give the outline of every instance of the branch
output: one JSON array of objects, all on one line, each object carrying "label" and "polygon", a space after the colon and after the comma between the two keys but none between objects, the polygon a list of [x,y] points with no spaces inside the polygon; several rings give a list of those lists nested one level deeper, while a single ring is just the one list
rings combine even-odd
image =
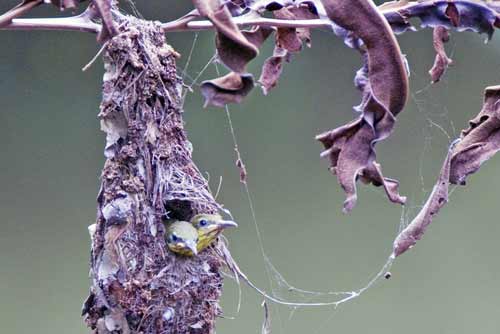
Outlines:
[{"label": "branch", "polygon": [[22,5],[16,6],[16,7],[1,15],[0,16],[0,27],[4,26],[9,24],[12,20],[13,19],[26,13],[33,8],[39,5],[44,1],[42,0],[37,0],[29,2],[25,3],[20,4]]},{"label": "branch", "polygon": [[59,18],[44,18],[22,19],[13,19],[11,23],[4,27],[0,28],[0,30],[48,30],[71,31],[76,31],[96,33],[100,32],[101,28],[101,25],[97,24],[82,16],[73,16],[75,17]]},{"label": "branch", "polygon": [[[57,30],[76,31],[98,33],[101,29],[101,25],[82,18],[78,17],[58,18],[13,19],[11,23],[1,28],[0,30]],[[233,20],[239,27],[250,26],[304,28],[327,28],[331,27],[331,21],[324,19],[298,20],[287,20],[264,18],[257,18],[237,17]],[[204,30],[211,30],[215,27],[209,20],[197,21],[191,21],[187,22],[179,20],[174,21],[162,24],[163,32],[197,31]]]},{"label": "branch", "polygon": [[[331,21],[327,19],[314,19],[292,20],[265,18],[248,17],[242,16],[244,17],[234,17],[233,20],[239,27],[250,26],[289,28],[331,28]],[[169,22],[162,24],[163,32],[189,31],[210,30],[214,28],[213,24],[209,21],[188,21],[188,22],[178,20]]]},{"label": "branch", "polygon": [[[101,29],[101,25],[93,22],[87,18],[80,15],[66,18],[44,18],[22,19],[13,19],[10,24],[0,28],[0,30],[60,30],[77,31],[99,33]],[[420,8],[425,8],[431,6],[436,6],[442,3],[455,3],[464,6],[477,7],[490,11],[500,23],[500,17],[499,8],[493,4],[485,3],[479,3],[474,0],[453,0],[443,1],[429,0],[420,2],[413,1],[401,4],[397,3],[393,4],[389,2],[379,6],[379,9],[389,22],[395,19],[403,19],[402,15],[403,11],[407,19],[418,14],[411,11]],[[331,21],[327,19],[314,19],[292,20],[255,17],[254,15],[244,15],[242,16],[233,17],[234,23],[240,27],[251,26],[286,28],[331,28]],[[195,20],[199,14],[192,12],[180,18],[170,22],[162,23],[163,32],[197,31],[214,29],[214,25],[209,20]]]}]

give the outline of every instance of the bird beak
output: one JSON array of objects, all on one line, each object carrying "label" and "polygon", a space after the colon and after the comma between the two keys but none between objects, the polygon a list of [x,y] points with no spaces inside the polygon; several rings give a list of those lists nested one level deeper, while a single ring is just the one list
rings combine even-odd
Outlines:
[{"label": "bird beak", "polygon": [[238,224],[236,222],[228,220],[224,220],[220,222],[219,225],[222,228],[234,227],[238,227]]},{"label": "bird beak", "polygon": [[190,242],[186,242],[186,246],[191,250],[194,255],[197,255],[197,246],[196,242],[194,242],[188,241]]}]

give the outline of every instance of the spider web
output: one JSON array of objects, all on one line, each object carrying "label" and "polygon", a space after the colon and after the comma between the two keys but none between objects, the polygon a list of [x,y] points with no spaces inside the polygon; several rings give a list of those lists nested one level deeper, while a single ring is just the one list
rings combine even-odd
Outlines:
[{"label": "spider web", "polygon": [[[392,255],[387,256],[378,270],[366,278],[366,283],[360,287],[352,290],[340,290],[316,291],[294,286],[277,268],[266,251],[250,185],[246,181],[242,183],[242,190],[246,196],[253,224],[255,228],[256,239],[269,289],[269,293],[257,286],[252,281],[246,282],[266,300],[271,302],[269,306],[277,321],[278,332],[285,333],[290,326],[289,324],[299,310],[305,308],[318,307],[329,308],[332,312],[323,323],[318,324],[315,333],[319,333],[333,318],[340,306],[357,298],[380,281],[387,277],[395,259]],[[427,156],[436,140],[433,136],[440,136],[450,143],[459,135],[449,115],[449,111],[440,99],[436,98],[426,73],[412,72],[412,85],[421,88],[416,88],[411,91],[410,102],[416,108],[424,123],[419,138],[424,138],[418,160],[418,178],[421,184],[420,188],[410,196],[410,203],[402,207],[398,225],[394,235],[398,235],[410,222],[423,205],[426,197],[432,189],[434,181],[434,176],[427,181],[423,171],[428,160]],[[186,61],[180,72],[184,81],[183,102],[189,97],[189,93],[199,89],[200,82],[205,72],[213,66],[217,75],[221,75],[216,53],[194,74],[189,74],[191,61],[199,39],[199,34],[195,33]],[[245,161],[238,145],[238,140],[231,115],[230,107],[226,105],[224,109],[232,142],[237,159]],[[238,303],[233,316],[225,318],[234,319],[239,315],[241,304],[242,294],[239,278],[229,274],[238,283]],[[222,178],[220,178],[217,189],[216,196],[221,190]],[[367,187],[385,197],[381,190]],[[446,78],[440,84],[446,87],[447,83]],[[450,197],[457,186],[453,186],[450,191]],[[452,58],[455,47],[453,44],[451,54]],[[286,316],[281,316],[284,311]]]},{"label": "spider web", "polygon": [[[421,148],[418,159],[418,179],[420,183],[420,189],[416,190],[411,196],[413,204],[408,205],[404,226],[399,228],[404,228],[410,223],[411,219],[423,206],[427,197],[432,191],[435,180],[435,175],[426,182],[424,174],[425,167],[429,160],[427,156],[432,150],[434,146],[441,148],[448,147],[460,134],[457,130],[446,104],[439,97],[440,93],[436,91],[429,79],[428,73],[420,74],[420,71],[411,71],[411,82],[413,87],[417,87],[410,92],[410,97],[407,109],[411,106],[415,107],[417,113],[422,120],[423,124],[419,138],[423,138],[423,142]],[[445,74],[442,79],[437,85],[447,92],[448,88],[448,76]],[[451,46],[449,56],[453,60],[457,45],[455,40]],[[450,197],[458,186],[454,185],[450,187],[449,195]],[[417,199],[421,202],[419,205],[414,204]]]},{"label": "spider web", "polygon": [[[380,268],[366,280],[366,284],[354,290],[336,291],[316,291],[293,286],[276,267],[267,253],[265,248],[261,230],[259,224],[251,190],[248,182],[242,182],[242,187],[247,200],[256,234],[256,238],[262,261],[270,292],[268,293],[263,289],[258,287],[252,282],[247,282],[261,295],[266,299],[272,302],[270,306],[283,305],[286,309],[288,314],[287,319],[291,320],[299,309],[310,307],[331,307],[335,310],[341,305],[358,297],[382,279],[391,267],[394,259],[391,255],[387,257]],[[194,33],[193,40],[184,65],[180,68],[179,72],[185,82],[183,94],[183,104],[194,88],[199,86],[204,73],[213,65],[217,74],[221,75],[215,50],[213,56],[194,74],[189,74],[193,54],[199,39],[199,33]],[[231,117],[230,107],[226,105],[225,110],[228,126],[236,156],[236,160],[244,160],[240,151],[236,134]],[[236,310],[234,315],[226,318],[234,319],[239,313],[241,304],[241,289],[238,278],[228,274],[238,282],[238,301]],[[398,232],[404,228],[408,221],[408,213],[403,206],[399,225]],[[284,333],[285,327],[280,310],[273,310],[279,324],[279,332]],[[221,185],[220,179],[216,194],[220,192]]]}]

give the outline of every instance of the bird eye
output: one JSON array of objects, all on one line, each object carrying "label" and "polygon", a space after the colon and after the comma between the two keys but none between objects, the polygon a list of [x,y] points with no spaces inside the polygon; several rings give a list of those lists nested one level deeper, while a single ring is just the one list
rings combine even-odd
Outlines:
[{"label": "bird eye", "polygon": [[208,223],[207,220],[203,219],[199,221],[199,225],[201,226],[205,226],[209,224]]},{"label": "bird eye", "polygon": [[177,242],[179,238],[174,234],[172,234],[171,238],[173,242]]}]

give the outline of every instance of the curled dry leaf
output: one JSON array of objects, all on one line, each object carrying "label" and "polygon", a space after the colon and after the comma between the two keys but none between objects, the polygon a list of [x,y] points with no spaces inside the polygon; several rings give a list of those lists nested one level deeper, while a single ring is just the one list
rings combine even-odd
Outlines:
[{"label": "curled dry leaf", "polygon": [[434,217],[448,200],[448,191],[449,183],[464,185],[467,176],[477,171],[483,164],[500,150],[500,86],[486,87],[483,108],[477,116],[470,121],[470,127],[462,132],[461,137],[451,145],[437,182],[424,207],[408,226],[395,239],[393,247],[394,255],[399,256],[417,243]]},{"label": "curled dry leaf", "polygon": [[286,61],[288,62],[290,58],[290,53],[286,50],[276,46],[273,51],[273,55],[265,60],[259,80],[258,80],[261,85],[264,95],[268,94],[269,90],[275,87],[282,72],[283,62]]},{"label": "curled dry leaf", "polygon": [[439,211],[448,201],[448,193],[451,156],[456,143],[455,141],[450,147],[437,181],[427,201],[417,216],[412,221],[396,238],[393,245],[393,254],[397,257],[415,245],[418,240],[420,240],[423,235],[435,216]]},{"label": "curled dry leaf", "polygon": [[452,59],[447,56],[444,44],[449,41],[449,33],[447,28],[440,26],[433,29],[433,44],[436,54],[434,63],[432,67],[429,71],[431,77],[432,83],[438,82],[447,69],[447,67],[453,63]]},{"label": "curled dry leaf", "polygon": [[219,107],[224,107],[225,104],[230,103],[240,103],[247,94],[251,91],[254,86],[253,77],[251,74],[242,74],[231,72],[229,74],[215,79],[202,82],[201,87],[201,92],[205,99],[204,107],[211,105]]},{"label": "curled dry leaf", "polygon": [[[310,47],[311,40],[310,33],[310,29],[304,28],[278,28],[276,35],[276,46],[285,49],[290,52],[299,52],[302,48],[303,41]],[[279,10],[274,11],[273,14],[277,19],[289,20],[306,19],[318,19],[317,15],[310,11],[309,6],[305,5],[301,5],[299,6],[285,7]]]},{"label": "curled dry leaf", "polygon": [[261,46],[264,42],[271,34],[275,29],[270,27],[254,27],[254,28],[250,30],[246,30],[242,31],[242,33],[248,41],[252,44],[257,48],[260,48]]},{"label": "curled dry leaf", "polygon": [[232,71],[240,73],[244,72],[247,64],[250,61],[258,55],[258,48],[248,41],[232,20],[229,11],[224,6],[221,10],[215,13],[215,17],[217,18],[220,25],[224,25],[225,30],[218,30],[216,37],[216,45],[218,57]]},{"label": "curled dry leaf", "polygon": [[[380,167],[375,161],[374,145],[379,141],[388,137],[392,131],[395,121],[395,117],[404,107],[408,93],[408,79],[403,57],[390,26],[371,1],[367,0],[344,1],[332,0],[323,0],[324,7],[329,18],[337,25],[341,27],[340,31],[348,44],[360,50],[364,54],[365,66],[356,74],[356,84],[363,92],[362,102],[357,108],[361,113],[358,119],[336,129],[325,132],[315,137],[326,147],[321,156],[330,158],[332,172],[337,175],[337,179],[348,197],[344,203],[344,213],[352,210],[357,201],[356,186],[356,179],[361,178],[364,182],[371,183],[377,186],[383,185],[391,201],[398,203],[404,203],[406,198],[398,194],[398,185],[397,181],[383,177]],[[363,44],[356,40],[352,34],[360,38]]]},{"label": "curled dry leaf", "polygon": [[[240,103],[243,97],[247,95],[254,86],[252,75],[245,74],[247,63],[258,55],[258,49],[273,31],[273,28],[265,27],[259,27],[246,31],[241,31],[233,21],[231,13],[227,6],[223,5],[217,0],[192,0],[201,15],[205,16],[213,23],[217,30],[216,41],[217,54],[219,59],[233,72],[225,76],[204,82],[202,85],[202,93],[205,98],[205,106],[210,105],[221,107],[228,103]],[[232,4],[232,6],[242,6],[244,3]]]},{"label": "curled dry leaf", "polygon": [[[209,105],[221,107],[229,103],[240,103],[243,98],[253,89],[254,85],[253,76],[245,73],[231,72],[225,76],[203,82],[201,86],[203,96],[205,97],[205,107]],[[265,27],[256,27],[247,31],[242,31],[243,36],[253,45],[258,49],[274,30],[273,28]],[[247,64],[243,57],[236,57],[237,62],[245,69]],[[233,53],[234,55],[238,55],[238,53]],[[230,56],[231,52],[226,55]]]},{"label": "curled dry leaf", "polygon": [[[268,94],[270,90],[276,86],[283,69],[283,65],[284,61],[290,62],[291,53],[301,51],[303,42],[310,48],[311,42],[310,29],[304,28],[277,28],[275,47],[272,56],[266,59],[263,65],[261,75],[259,79],[264,95]],[[315,19],[319,16],[306,4],[296,6],[284,7],[273,12],[274,16],[279,19],[291,20],[304,19]]]},{"label": "curled dry leaf", "polygon": [[250,42],[247,39],[232,20],[232,16],[229,10],[225,5],[221,4],[219,0],[193,0],[193,3],[200,13],[211,21],[217,30],[216,41],[217,53],[222,62],[232,71],[241,73],[245,71],[246,64],[258,55],[258,48]]},{"label": "curled dry leaf", "polygon": [[422,27],[434,27],[443,26],[449,29],[455,29],[459,31],[473,31],[479,33],[486,33],[490,40],[495,29],[500,23],[496,10],[492,2],[470,1],[456,1],[452,2],[445,0],[429,0],[425,1],[394,1],[379,7],[380,11],[386,18],[391,25],[395,33],[401,33],[410,30],[416,30],[411,24],[409,18],[420,18]]},{"label": "curled dry leaf", "polygon": [[483,107],[478,115],[474,119],[470,120],[470,127],[462,132],[460,143],[456,146],[452,156],[450,178],[450,183],[464,185],[468,175],[477,171],[483,163],[489,159],[500,150],[500,86],[493,86],[485,88],[485,95]]}]

